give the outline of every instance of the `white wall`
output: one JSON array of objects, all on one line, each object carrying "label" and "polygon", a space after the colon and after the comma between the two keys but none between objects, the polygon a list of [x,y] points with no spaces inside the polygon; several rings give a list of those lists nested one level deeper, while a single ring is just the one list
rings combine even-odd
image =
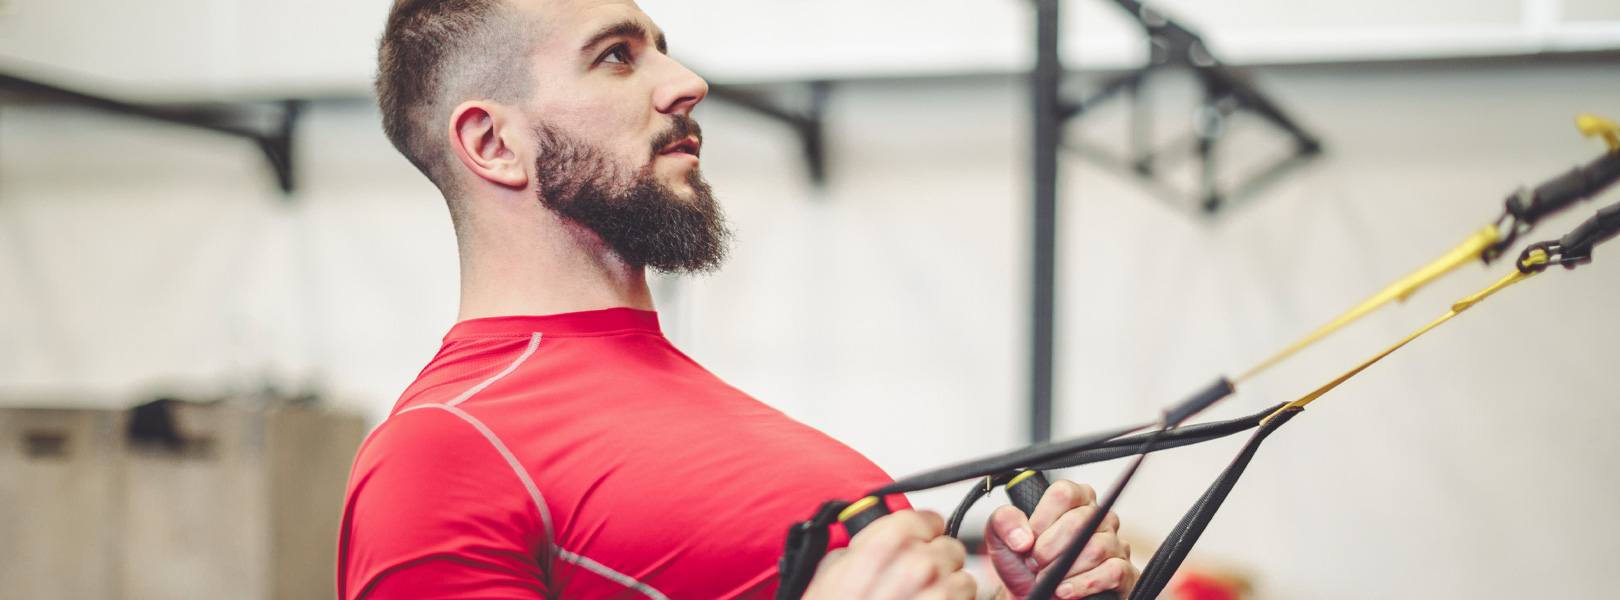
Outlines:
[{"label": "white wall", "polygon": [[[378,418],[432,353],[455,313],[454,247],[440,198],[381,137],[372,108],[318,103],[299,129],[300,193],[284,203],[254,148],[237,140],[74,110],[12,106],[0,111],[0,396],[10,403],[121,405],[157,389],[213,393],[262,385],[321,385],[341,404]],[[1023,436],[1028,190],[1026,97],[1011,78],[841,86],[830,104],[830,184],[822,191],[807,186],[793,138],[773,123],[715,102],[699,109],[708,137],[704,167],[739,229],[734,261],[721,275],[660,285],[668,328],[675,341],[727,380],[854,445],[897,475],[1016,446]],[[1496,215],[1505,193],[1595,156],[1600,146],[1575,134],[1570,120],[1578,110],[1620,115],[1620,70],[1610,64],[1449,70],[1413,69],[1275,70],[1262,82],[1329,144],[1326,158],[1250,205],[1212,223],[1200,222],[1071,155],[1064,160],[1058,434],[1073,434],[1140,419],[1221,373],[1234,374],[1394,278],[1435,256]],[[1605,596],[1605,564],[1620,552],[1620,519],[1612,509],[1620,444],[1608,431],[1620,413],[1609,375],[1620,325],[1606,310],[1620,297],[1615,250],[1604,248],[1590,267],[1547,274],[1484,303],[1323,399],[1268,442],[1195,556],[1252,571],[1269,598]],[[1503,272],[1475,266],[1354,327],[1252,383],[1207,418],[1231,417],[1298,396],[1421,325]],[[1148,544],[1163,534],[1236,449],[1234,440],[1154,457],[1121,507],[1130,534]],[[1559,235],[1592,211],[1588,205],[1544,225],[1534,239]],[[945,509],[959,491],[916,496],[920,504]],[[1077,474],[1105,486],[1117,464]],[[1071,136],[1112,125],[1083,121]]]}]

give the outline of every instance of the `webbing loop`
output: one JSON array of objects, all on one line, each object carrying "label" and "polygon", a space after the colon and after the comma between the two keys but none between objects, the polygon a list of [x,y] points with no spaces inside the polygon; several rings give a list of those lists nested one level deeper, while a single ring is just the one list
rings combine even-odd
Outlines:
[{"label": "webbing loop", "polygon": [[1238,481],[1261,444],[1269,435],[1304,409],[1296,408],[1284,408],[1279,417],[1264,424],[1256,431],[1234,459],[1192,508],[1184,516],[1154,554],[1142,572],[1128,600],[1152,600],[1156,598],[1182,563]]}]

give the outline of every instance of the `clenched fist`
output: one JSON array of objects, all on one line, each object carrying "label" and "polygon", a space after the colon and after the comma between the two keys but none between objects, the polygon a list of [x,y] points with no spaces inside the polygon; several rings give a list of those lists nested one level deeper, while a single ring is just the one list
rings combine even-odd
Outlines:
[{"label": "clenched fist", "polygon": [[977,584],[972,576],[962,570],[966,553],[965,548],[958,540],[944,535],[945,521],[936,513],[906,510],[879,518],[853,537],[848,547],[830,552],[822,561],[804,596],[804,600],[974,600]]}]

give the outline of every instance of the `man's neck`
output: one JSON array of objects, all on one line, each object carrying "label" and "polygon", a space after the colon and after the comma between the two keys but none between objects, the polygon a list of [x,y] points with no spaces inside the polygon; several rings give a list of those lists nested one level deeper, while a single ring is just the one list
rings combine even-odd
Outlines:
[{"label": "man's neck", "polygon": [[643,268],[627,265],[601,243],[600,238],[588,230],[545,209],[521,205],[503,214],[468,215],[458,234],[461,264],[461,300],[458,321],[484,317],[556,314],[621,307],[654,310]]}]

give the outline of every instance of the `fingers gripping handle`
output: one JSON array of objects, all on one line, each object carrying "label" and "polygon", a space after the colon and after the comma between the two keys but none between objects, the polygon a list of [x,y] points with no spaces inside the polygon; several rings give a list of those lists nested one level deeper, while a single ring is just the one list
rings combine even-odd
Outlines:
[{"label": "fingers gripping handle", "polygon": [[[1013,505],[1027,516],[1031,515],[1046,491],[1050,486],[1048,480],[1038,471],[1030,470],[1013,477],[1004,487]],[[881,497],[869,496],[849,505],[840,512],[837,520],[844,525],[849,536],[853,537],[861,530],[877,519],[891,512]],[[1085,597],[1081,600],[1119,600],[1119,595],[1113,591],[1105,591]]]},{"label": "fingers gripping handle", "polygon": [[[1012,504],[1028,517],[1032,515],[1040,500],[1050,485],[1044,475],[1038,471],[1030,470],[1023,472],[1009,480],[1005,486],[1005,490]],[[1119,595],[1114,591],[1110,590],[1087,596],[1081,600],[1119,600]],[[1045,599],[1028,599],[1032,600],[1047,600]]]}]

